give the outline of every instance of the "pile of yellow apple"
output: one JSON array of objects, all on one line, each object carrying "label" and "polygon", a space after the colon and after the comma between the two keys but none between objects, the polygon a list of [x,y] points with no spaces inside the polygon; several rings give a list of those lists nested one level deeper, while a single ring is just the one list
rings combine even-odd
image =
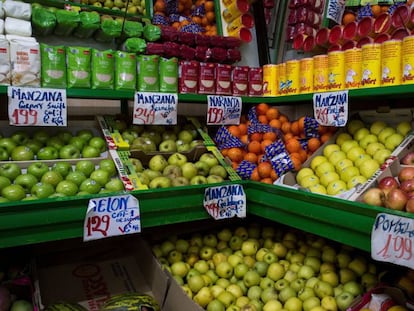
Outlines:
[{"label": "pile of yellow apple", "polygon": [[328,144],[322,149],[322,154],[315,155],[310,161],[310,166],[301,168],[296,176],[297,183],[302,187],[309,189],[309,191],[316,193],[332,195],[337,195],[353,188],[358,184],[363,184],[379,169],[381,164],[389,157],[394,149],[402,142],[405,137],[412,129],[411,123],[406,121],[400,122],[395,128],[391,126],[383,121],[375,121],[369,126],[359,119],[355,119],[348,122],[346,129],[337,135],[334,143]]},{"label": "pile of yellow apple", "polygon": [[163,267],[169,271],[182,288],[197,304],[209,311],[226,310],[301,311],[346,310],[356,297],[377,284],[380,270],[369,256],[348,246],[342,246],[311,234],[254,223],[227,228],[221,228],[205,233],[194,233],[184,236],[171,236],[164,240],[151,243],[153,252]]}]

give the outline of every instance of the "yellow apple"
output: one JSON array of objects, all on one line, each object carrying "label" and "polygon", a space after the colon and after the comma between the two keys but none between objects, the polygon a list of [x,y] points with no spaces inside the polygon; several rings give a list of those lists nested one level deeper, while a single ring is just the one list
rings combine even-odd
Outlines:
[{"label": "yellow apple", "polygon": [[311,169],[314,170],[315,170],[317,166],[323,162],[328,161],[328,158],[322,155],[318,155],[313,158],[312,159],[310,165]]},{"label": "yellow apple", "polygon": [[394,128],[390,127],[385,127],[378,135],[378,139],[381,143],[385,144],[387,137],[391,135],[392,134],[396,133],[396,130]]},{"label": "yellow apple", "polygon": [[340,146],[336,144],[330,144],[325,147],[324,147],[323,151],[323,155],[328,158],[332,152],[339,150],[340,150]]},{"label": "yellow apple", "polygon": [[365,127],[359,129],[354,133],[353,138],[359,142],[360,141],[366,136],[370,134],[370,131]]},{"label": "yellow apple", "polygon": [[346,127],[347,127],[347,131],[352,135],[359,129],[363,127],[365,127],[365,125],[363,121],[358,119],[354,119],[349,121]]},{"label": "yellow apple", "polygon": [[378,121],[373,122],[370,127],[370,132],[375,135],[378,135],[386,126],[387,128],[387,123],[386,123],[383,121],[378,120]]},{"label": "yellow apple", "polygon": [[403,121],[399,123],[398,123],[396,128],[397,132],[403,135],[404,136],[406,136],[412,129],[411,123],[408,121]]},{"label": "yellow apple", "polygon": [[358,142],[355,140],[347,140],[343,142],[341,146],[341,150],[345,152],[346,152],[353,147],[359,146]]},{"label": "yellow apple", "polygon": [[345,182],[342,180],[337,180],[328,184],[327,189],[327,194],[332,195],[336,195],[340,193],[344,192],[347,190],[347,186]]},{"label": "yellow apple", "polygon": [[299,184],[300,183],[303,177],[308,176],[314,174],[313,170],[312,169],[308,167],[304,167],[299,170],[296,176],[296,180]]},{"label": "yellow apple", "polygon": [[352,140],[353,140],[352,136],[348,133],[344,132],[343,133],[339,133],[337,137],[336,138],[335,143],[340,146],[342,146],[342,145],[345,141]]},{"label": "yellow apple", "polygon": [[347,158],[347,154],[344,152],[340,150],[337,150],[333,152],[329,155],[328,161],[332,163],[334,165],[340,161],[346,158]]},{"label": "yellow apple", "polygon": [[340,178],[339,174],[331,171],[332,172],[327,172],[321,175],[320,178],[320,184],[324,186],[325,187],[327,187],[332,181],[339,180]]},{"label": "yellow apple", "polygon": [[325,173],[330,172],[335,172],[335,166],[330,162],[323,162],[315,168],[315,174],[319,177]]},{"label": "yellow apple", "polygon": [[316,185],[309,187],[309,191],[313,193],[323,194],[327,194],[327,190],[326,189],[323,185],[320,184],[316,184]]}]

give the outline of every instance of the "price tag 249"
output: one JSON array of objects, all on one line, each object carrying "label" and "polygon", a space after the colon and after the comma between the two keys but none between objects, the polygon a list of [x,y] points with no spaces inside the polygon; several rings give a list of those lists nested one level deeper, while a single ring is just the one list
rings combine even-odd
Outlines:
[{"label": "price tag 249", "polygon": [[319,124],[325,126],[329,126],[342,127],[346,125],[348,118],[348,90],[344,90],[344,91],[316,93],[313,96],[313,103],[314,115]]},{"label": "price tag 249", "polygon": [[246,218],[246,197],[243,186],[238,184],[232,184],[226,185],[206,188],[205,191],[203,205],[207,212],[216,220],[237,217],[242,218]]},{"label": "price tag 249", "polygon": [[84,241],[87,241],[122,235],[131,234],[141,232],[140,216],[140,212],[138,200],[133,195],[122,195],[118,196],[103,197],[90,200],[88,206],[84,223]]},{"label": "price tag 249", "polygon": [[66,89],[60,89],[32,88],[12,87],[12,86],[8,88],[8,95],[9,99],[8,104],[9,125],[24,126],[67,126],[67,116]]},{"label": "price tag 249", "polygon": [[178,98],[177,94],[162,93],[140,92],[136,92],[134,100],[133,124],[150,124],[169,125],[173,125],[177,124],[177,108]]},{"label": "price tag 249", "polygon": [[377,215],[372,231],[371,238],[371,257],[376,260],[395,264],[408,267],[412,269],[414,268],[413,240],[414,234],[414,219],[412,219],[383,213]]},{"label": "price tag 249", "polygon": [[210,95],[206,97],[208,101],[207,112],[207,125],[224,125],[239,124],[241,115],[242,107],[242,100],[240,97],[226,96],[222,96]]}]

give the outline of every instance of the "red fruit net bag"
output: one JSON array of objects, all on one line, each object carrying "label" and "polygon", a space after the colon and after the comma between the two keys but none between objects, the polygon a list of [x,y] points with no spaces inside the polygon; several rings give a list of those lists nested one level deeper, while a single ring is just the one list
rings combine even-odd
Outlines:
[{"label": "red fruit net bag", "polygon": [[147,42],[146,47],[146,54],[151,55],[160,55],[160,56],[164,54],[164,47],[162,43],[159,43]]},{"label": "red fruit net bag", "polygon": [[228,49],[227,52],[227,62],[230,63],[235,63],[240,61],[241,59],[241,54],[240,50],[236,49]]},{"label": "red fruit net bag", "polygon": [[179,57],[180,55],[180,44],[173,42],[164,42],[163,44],[164,52],[164,56],[168,58],[173,57]]},{"label": "red fruit net bag", "polygon": [[178,36],[178,40],[179,42],[188,46],[194,46],[195,42],[195,34],[190,32],[179,32]]},{"label": "red fruit net bag", "polygon": [[161,39],[163,42],[168,41],[173,41],[173,42],[178,40],[178,35],[179,33],[177,29],[171,26],[166,26],[161,28]]},{"label": "red fruit net bag", "polygon": [[195,59],[201,62],[207,62],[211,58],[211,54],[208,47],[206,46],[197,46],[195,49]]},{"label": "red fruit net bag", "polygon": [[194,34],[194,42],[197,47],[202,46],[207,47],[211,44],[210,37],[202,34]]},{"label": "red fruit net bag", "polygon": [[195,49],[189,46],[182,44],[180,47],[179,54],[181,59],[188,60],[194,60],[195,58],[195,53],[196,53]]},{"label": "red fruit net bag", "polygon": [[223,48],[218,47],[214,47],[212,48],[211,49],[211,55],[212,61],[219,63],[222,63],[226,61],[227,59],[227,50]]}]

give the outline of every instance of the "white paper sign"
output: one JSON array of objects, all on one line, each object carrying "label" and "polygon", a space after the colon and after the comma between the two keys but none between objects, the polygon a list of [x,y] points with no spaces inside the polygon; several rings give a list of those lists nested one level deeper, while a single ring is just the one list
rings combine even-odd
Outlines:
[{"label": "white paper sign", "polygon": [[412,269],[414,268],[413,244],[414,232],[414,219],[382,213],[377,215],[372,231],[371,238],[371,257],[376,260],[395,264],[408,267]]},{"label": "white paper sign", "polygon": [[118,196],[102,197],[89,200],[89,202],[84,223],[84,241],[87,241],[122,235],[137,233],[141,232],[140,216],[140,212],[138,200],[133,195],[122,195]]},{"label": "white paper sign", "polygon": [[337,24],[342,24],[342,20],[345,9],[345,0],[329,0],[328,3],[327,7],[326,18],[333,20]]},{"label": "white paper sign", "polygon": [[238,184],[232,184],[226,185],[206,188],[204,198],[203,204],[208,213],[216,220],[221,219],[231,218],[235,216],[241,218],[246,218],[246,197],[243,186]]},{"label": "white paper sign", "polygon": [[10,125],[23,126],[67,126],[67,106],[66,89],[60,89],[35,88],[19,87],[9,86],[8,89],[8,107],[9,121]]},{"label": "white paper sign", "polygon": [[313,96],[313,102],[314,116],[318,123],[325,126],[329,126],[342,127],[346,125],[348,118],[348,89],[343,91],[331,92],[315,93]]},{"label": "white paper sign", "polygon": [[150,124],[169,125],[173,125],[177,124],[177,108],[178,98],[177,94],[165,93],[141,92],[136,92],[134,100],[133,124]]},{"label": "white paper sign", "polygon": [[224,125],[239,124],[242,110],[242,101],[241,97],[228,96],[224,96],[208,95],[207,98],[208,102],[207,111],[207,125]]}]

